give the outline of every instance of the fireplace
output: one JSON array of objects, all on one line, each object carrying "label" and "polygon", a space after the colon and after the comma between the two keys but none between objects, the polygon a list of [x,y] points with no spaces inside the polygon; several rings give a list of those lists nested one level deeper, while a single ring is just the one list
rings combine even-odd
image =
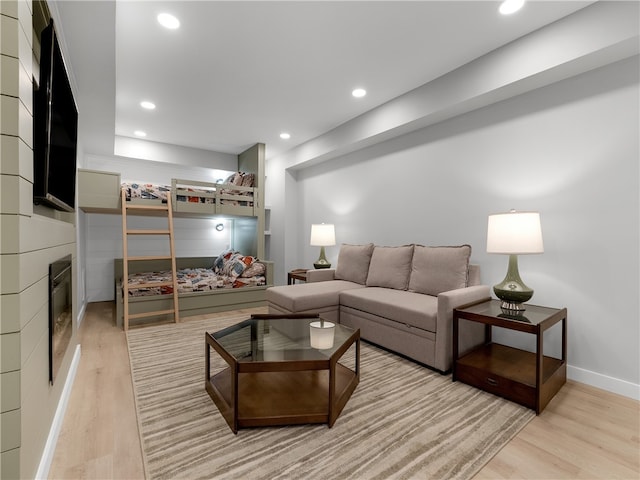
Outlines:
[{"label": "fireplace", "polygon": [[72,256],[68,255],[49,265],[49,380],[53,384],[71,339],[72,333]]}]

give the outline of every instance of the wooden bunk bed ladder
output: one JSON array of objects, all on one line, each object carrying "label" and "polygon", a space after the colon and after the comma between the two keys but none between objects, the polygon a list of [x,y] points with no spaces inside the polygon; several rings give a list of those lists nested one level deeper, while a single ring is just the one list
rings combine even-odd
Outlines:
[{"label": "wooden bunk bed ladder", "polygon": [[[125,190],[123,188],[121,193],[122,211],[123,264],[123,297],[124,331],[129,329],[129,320],[146,317],[162,315],[173,315],[174,321],[179,323],[178,287],[174,238],[173,215],[170,196],[168,196],[166,204],[158,205],[146,205],[137,203],[127,202]],[[137,284],[135,288],[146,288],[168,286],[173,286],[173,308],[169,309],[133,314],[129,312],[129,302],[128,263],[132,261],[149,260],[164,260],[171,260],[172,281],[168,282],[155,282],[143,284]],[[128,256],[128,235],[168,235],[170,254],[157,256]],[[166,212],[168,221],[168,229],[132,229],[128,228],[127,213],[133,211],[156,215]]]}]

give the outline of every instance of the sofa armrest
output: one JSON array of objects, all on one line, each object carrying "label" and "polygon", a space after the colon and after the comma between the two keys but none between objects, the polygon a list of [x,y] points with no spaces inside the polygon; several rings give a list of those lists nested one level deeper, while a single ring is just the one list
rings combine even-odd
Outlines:
[{"label": "sofa armrest", "polygon": [[335,269],[311,269],[306,272],[307,273],[306,282],[308,283],[333,280],[335,279]]},{"label": "sofa armrest", "polygon": [[[478,285],[444,292],[438,295],[438,307],[436,331],[436,337],[435,368],[444,372],[448,371],[451,366],[453,350],[453,310],[463,305],[490,299],[490,287],[486,285]],[[466,326],[460,337],[460,352],[463,352],[484,341],[484,325],[476,323]]]}]

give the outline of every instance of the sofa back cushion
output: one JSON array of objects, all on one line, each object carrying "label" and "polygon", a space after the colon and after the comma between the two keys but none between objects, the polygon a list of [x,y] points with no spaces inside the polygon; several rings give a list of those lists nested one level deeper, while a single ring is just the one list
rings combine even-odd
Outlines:
[{"label": "sofa back cushion", "polygon": [[374,246],[366,282],[367,286],[390,288],[400,290],[406,290],[408,286],[414,247],[412,244],[398,247]]},{"label": "sofa back cushion", "polygon": [[335,278],[339,280],[345,280],[364,285],[367,279],[370,261],[374,247],[372,243],[362,245],[356,245],[342,244],[338,257],[337,267],[335,273]]},{"label": "sofa back cushion", "polygon": [[471,245],[433,247],[427,246],[415,245],[408,290],[429,295],[437,295],[443,292],[468,286],[469,259],[471,255]]}]

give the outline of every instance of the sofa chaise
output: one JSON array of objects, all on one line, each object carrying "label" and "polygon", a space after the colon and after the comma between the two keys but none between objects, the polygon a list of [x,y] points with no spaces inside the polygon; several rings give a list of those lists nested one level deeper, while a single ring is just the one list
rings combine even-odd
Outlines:
[{"label": "sofa chaise", "polygon": [[[436,247],[417,245],[396,246],[354,245],[343,244],[340,250],[336,269],[307,270],[307,282],[303,284],[269,287],[266,293],[269,312],[276,314],[301,313],[318,313],[324,319],[360,329],[361,338],[412,359],[444,373],[450,371],[452,359],[452,317],[454,308],[490,298],[489,286],[480,285],[479,266],[470,264],[471,247],[467,245],[451,247]],[[465,351],[484,341],[484,325],[469,322],[461,332],[460,351]]]}]

